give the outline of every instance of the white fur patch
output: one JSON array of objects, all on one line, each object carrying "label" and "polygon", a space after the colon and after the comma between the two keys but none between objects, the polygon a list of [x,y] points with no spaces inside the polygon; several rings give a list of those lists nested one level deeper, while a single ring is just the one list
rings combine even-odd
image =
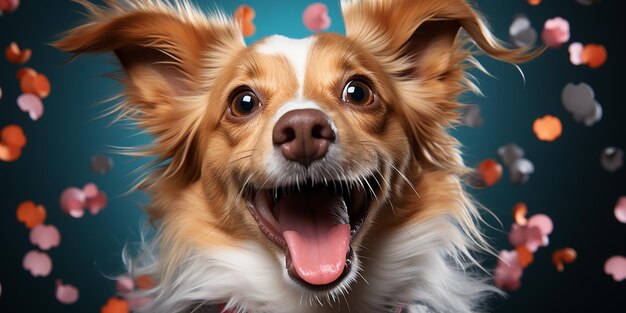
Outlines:
[{"label": "white fur patch", "polygon": [[268,37],[266,41],[257,47],[258,52],[269,55],[280,55],[286,57],[293,68],[296,77],[298,81],[298,90],[297,97],[301,98],[303,94],[303,89],[309,51],[315,41],[315,38],[311,37],[300,39],[293,39],[279,35],[273,35],[275,36]]},{"label": "white fur patch", "polygon": [[294,110],[307,109],[315,109],[323,111],[319,105],[312,101],[306,100],[294,100],[288,102],[280,107],[274,115],[272,119],[274,123],[280,119],[283,115],[289,112]]}]

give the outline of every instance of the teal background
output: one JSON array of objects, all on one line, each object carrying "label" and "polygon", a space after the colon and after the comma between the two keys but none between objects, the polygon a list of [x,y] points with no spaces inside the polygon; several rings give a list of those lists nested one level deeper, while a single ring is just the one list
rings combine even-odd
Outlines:
[{"label": "teal background", "polygon": [[[609,52],[609,59],[603,67],[595,70],[570,65],[566,46],[548,52],[523,67],[526,84],[513,66],[482,58],[483,63],[496,79],[477,73],[485,98],[466,94],[464,101],[480,105],[486,122],[478,129],[461,127],[453,132],[464,144],[466,162],[473,166],[485,158],[494,158],[498,147],[512,141],[523,147],[537,169],[524,186],[512,186],[506,176],[492,188],[471,191],[482,203],[496,214],[504,226],[485,214],[494,229],[484,227],[497,249],[511,249],[506,236],[512,221],[510,211],[515,202],[526,201],[531,214],[544,213],[552,217],[555,224],[549,247],[540,249],[535,255],[535,263],[524,271],[521,289],[504,298],[492,299],[488,304],[492,312],[623,312],[626,282],[617,283],[603,272],[604,261],[612,255],[626,255],[626,226],[613,218],[613,208],[618,197],[626,193],[626,176],[623,168],[614,173],[604,172],[599,163],[600,150],[606,146],[626,147],[626,111],[623,98],[624,84],[624,21],[621,1],[607,0],[591,7],[581,6],[573,0],[547,0],[538,7],[531,7],[523,0],[500,1],[478,0],[476,5],[487,17],[496,35],[507,40],[509,26],[514,14],[527,14],[539,32],[546,19],[560,15],[570,21],[573,41],[604,44]],[[45,101],[45,115],[35,123],[14,104],[20,92],[15,73],[19,67],[0,59],[0,85],[4,93],[0,103],[0,127],[13,123],[21,124],[29,141],[19,161],[0,164],[0,312],[96,312],[115,291],[114,284],[104,276],[121,272],[121,251],[124,244],[138,241],[140,228],[146,220],[140,208],[148,199],[139,193],[124,195],[138,175],[132,172],[144,161],[113,155],[115,166],[110,174],[99,176],[88,169],[91,154],[111,151],[110,146],[131,146],[146,143],[152,139],[118,125],[108,126],[110,119],[96,119],[106,106],[97,104],[120,90],[120,86],[103,76],[116,68],[112,56],[87,56],[65,65],[68,56],[47,45],[61,32],[79,24],[80,6],[69,1],[23,0],[19,10],[0,17],[0,46],[3,50],[12,41],[33,49],[33,56],[27,65],[48,76],[52,85],[51,95]],[[32,200],[47,207],[47,224],[55,224],[60,230],[63,239],[60,247],[52,249],[53,271],[48,278],[33,278],[21,265],[24,254],[34,248],[28,240],[29,231],[14,218],[17,205],[24,200]],[[311,2],[268,0],[230,1],[197,0],[201,7],[208,10],[217,6],[230,13],[241,3],[255,7],[257,32],[248,42],[276,33],[296,38],[311,35],[301,22],[301,12]],[[591,84],[604,110],[604,118],[591,128],[575,123],[560,103],[560,92],[567,82]],[[95,181],[109,196],[109,204],[99,215],[73,219],[61,213],[57,199],[65,187],[82,185]],[[564,135],[552,143],[539,142],[532,132],[532,121],[546,114],[556,115],[563,121]],[[550,262],[552,250],[569,245],[578,251],[579,259],[558,274]],[[80,300],[72,305],[59,304],[54,297],[55,278],[80,288]],[[328,4],[333,23],[329,31],[344,33],[337,1],[322,1]],[[495,266],[495,257],[485,256],[485,265]]]}]

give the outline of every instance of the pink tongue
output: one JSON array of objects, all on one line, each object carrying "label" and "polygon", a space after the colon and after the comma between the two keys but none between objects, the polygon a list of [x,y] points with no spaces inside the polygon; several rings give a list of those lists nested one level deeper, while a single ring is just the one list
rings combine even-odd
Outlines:
[{"label": "pink tongue", "polygon": [[332,194],[316,192],[312,194],[299,194],[287,196],[280,200],[277,206],[279,213],[280,229],[287,244],[294,269],[299,277],[308,283],[314,285],[323,285],[331,283],[339,278],[344,269],[350,241],[350,225],[345,221],[338,221],[332,217],[337,216],[336,209],[345,210],[345,205],[340,197]]}]

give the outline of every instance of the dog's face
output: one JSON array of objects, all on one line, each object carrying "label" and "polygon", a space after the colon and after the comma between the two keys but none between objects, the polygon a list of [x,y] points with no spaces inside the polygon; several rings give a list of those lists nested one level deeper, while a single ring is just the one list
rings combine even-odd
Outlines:
[{"label": "dog's face", "polygon": [[[253,240],[275,255],[277,266],[283,269],[282,279],[306,292],[330,295],[346,289],[362,266],[359,257],[377,237],[429,218],[446,215],[469,229],[476,229],[461,203],[467,200],[458,183],[458,176],[465,171],[455,140],[446,130],[458,121],[458,94],[474,86],[463,71],[475,61],[466,47],[468,37],[490,56],[515,63],[533,57],[525,52],[503,48],[483,24],[475,11],[463,0],[428,1],[400,0],[348,0],[341,2],[347,35],[319,34],[299,40],[274,35],[246,47],[237,24],[221,16],[210,19],[183,3],[177,7],[154,0],[135,0],[125,6],[112,4],[108,10],[81,1],[90,12],[90,22],[69,32],[56,46],[75,53],[114,51],[126,72],[127,99],[118,109],[156,137],[155,144],[143,152],[164,162],[144,187],[155,196],[148,213],[161,225],[163,272],[159,277],[166,281],[186,257],[186,251],[237,246]],[[462,28],[468,36],[458,35]]]}]

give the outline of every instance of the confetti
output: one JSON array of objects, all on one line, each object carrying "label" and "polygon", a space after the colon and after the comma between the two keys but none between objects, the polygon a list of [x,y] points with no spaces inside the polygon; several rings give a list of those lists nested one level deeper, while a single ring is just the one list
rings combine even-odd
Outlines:
[{"label": "confetti", "polygon": [[515,204],[513,211],[513,216],[515,224],[522,226],[525,226],[527,223],[526,215],[528,210],[526,204],[522,202]]},{"label": "confetti", "polygon": [[504,165],[509,167],[513,165],[516,161],[524,157],[524,150],[518,146],[514,143],[509,143],[511,144],[504,145],[498,148],[497,152],[501,161]]},{"label": "confetti", "polygon": [[93,172],[103,175],[108,173],[112,170],[113,166],[113,160],[107,156],[102,154],[96,154],[91,157],[90,163],[90,167]]},{"label": "confetti", "polygon": [[41,224],[45,221],[47,214],[45,208],[41,205],[37,205],[32,201],[24,201],[18,206],[16,214],[18,221],[25,224],[28,229],[32,229],[37,226]]},{"label": "confetti", "polygon": [[252,7],[245,5],[241,5],[235,10],[234,15],[234,20],[241,24],[242,29],[243,37],[248,37],[253,36],[256,31],[256,26],[252,23],[256,15],[255,11]]},{"label": "confetti", "polygon": [[532,26],[530,21],[527,16],[519,14],[515,16],[509,28],[509,35],[513,44],[520,48],[525,48],[529,47],[534,46],[537,40],[537,32]]},{"label": "confetti", "polygon": [[137,310],[141,308],[147,304],[153,301],[154,299],[150,297],[129,297],[127,300],[129,308],[133,311]]},{"label": "confetti", "polygon": [[129,313],[129,306],[127,302],[123,299],[122,299],[115,297],[111,297],[107,302],[101,309],[101,313]]},{"label": "confetti", "polygon": [[512,251],[502,250],[499,255],[499,257],[495,271],[495,283],[497,287],[504,290],[513,291],[519,289],[523,272],[518,259],[517,250]]},{"label": "confetti", "polygon": [[564,272],[564,264],[569,264],[575,261],[577,257],[577,253],[574,249],[570,248],[565,248],[554,251],[552,255],[552,261],[558,272]]},{"label": "confetti", "polygon": [[463,112],[462,118],[463,124],[467,125],[469,127],[476,128],[480,127],[483,123],[483,117],[481,116],[481,112],[479,107],[475,106],[466,106],[464,109],[464,114]]},{"label": "confetti", "polygon": [[578,122],[582,122],[587,126],[591,126],[597,122],[602,118],[602,107],[595,99],[595,94],[591,86],[585,83],[581,83],[577,85],[569,82],[564,88],[561,95],[561,98],[563,105],[568,112],[572,113],[575,121]]},{"label": "confetti", "polygon": [[622,223],[626,224],[626,196],[621,196],[618,200],[615,206],[614,210],[614,214],[617,220]]},{"label": "confetti", "polygon": [[42,99],[48,97],[50,93],[51,87],[50,83],[47,77],[43,74],[34,72],[34,74],[30,71],[25,71],[22,75],[20,79],[20,86],[23,93],[28,93],[33,94],[37,96]]},{"label": "confetti", "polygon": [[60,204],[62,211],[72,217],[77,218],[81,218],[84,214],[84,207],[86,202],[86,198],[84,193],[81,189],[74,187],[69,187],[63,191],[60,197]]},{"label": "confetti", "polygon": [[88,183],[82,189],[86,199],[85,205],[92,215],[95,215],[106,206],[108,200],[106,194],[100,192],[97,186],[93,183]]},{"label": "confetti", "polygon": [[611,275],[615,281],[619,282],[626,279],[626,257],[620,256],[613,256],[606,261],[604,265],[604,270],[607,275]]},{"label": "confetti", "polygon": [[611,172],[615,172],[623,166],[624,160],[624,152],[622,149],[615,147],[607,147],[602,150],[600,160],[602,167],[607,171]]},{"label": "confetti", "polygon": [[65,286],[61,280],[56,280],[56,297],[58,301],[64,304],[73,304],[78,300],[79,296],[79,290],[75,286],[68,284]]},{"label": "confetti", "polygon": [[54,247],[58,247],[61,240],[61,236],[59,230],[53,225],[46,225],[40,224],[32,229],[30,233],[30,240],[32,244],[38,246],[42,250],[46,251]]},{"label": "confetti", "polygon": [[568,21],[560,17],[555,17],[555,18],[547,20],[544,25],[544,29],[542,33],[542,40],[548,47],[553,48],[557,48],[570,39],[570,26]]},{"label": "confetti", "polygon": [[24,67],[17,71],[16,76],[17,79],[20,80],[27,75],[32,76],[36,76],[37,74],[37,72],[33,69],[29,67]]},{"label": "confetti", "polygon": [[18,107],[24,112],[28,112],[30,117],[33,121],[37,121],[43,114],[44,110],[43,104],[38,96],[31,94],[27,93],[19,96],[17,100]]},{"label": "confetti", "polygon": [[583,64],[582,55],[583,50],[584,46],[580,43],[579,42],[575,42],[571,44],[570,45],[568,49],[570,56],[570,62],[574,65],[579,65]]},{"label": "confetti", "polygon": [[539,5],[542,1],[543,0],[528,0],[528,2],[530,5],[535,6]]},{"label": "confetti", "polygon": [[534,166],[532,162],[527,159],[517,159],[509,168],[509,176],[511,183],[517,185],[521,185],[527,182],[530,176],[530,174],[534,173]]},{"label": "confetti", "polygon": [[20,49],[17,43],[11,42],[9,46],[5,49],[5,55],[8,62],[12,64],[22,64],[27,63],[30,58],[33,52],[29,49]]},{"label": "confetti", "polygon": [[314,31],[318,31],[325,30],[329,28],[331,24],[331,20],[328,14],[328,7],[323,3],[318,2],[309,5],[305,9],[303,13],[302,18],[303,22],[307,29]]},{"label": "confetti", "polygon": [[30,271],[31,275],[35,277],[45,277],[49,275],[52,269],[52,261],[48,255],[48,254],[34,250],[30,250],[25,256],[23,260],[23,268],[28,271]]},{"label": "confetti", "polygon": [[533,130],[539,140],[546,141],[550,142],[555,140],[561,136],[563,128],[561,121],[557,117],[550,115],[546,115],[542,118],[539,118],[534,121],[533,126]]},{"label": "confetti", "polygon": [[502,167],[496,160],[492,159],[486,159],[480,163],[478,167],[478,171],[480,172],[483,179],[487,186],[491,186],[498,182],[502,175]]},{"label": "confetti", "polygon": [[529,251],[534,252],[540,247],[546,247],[549,243],[549,239],[548,235],[552,234],[553,226],[552,220],[547,216],[543,214],[537,214],[530,217],[525,225],[513,224],[509,236],[510,243],[515,247],[523,246],[527,247]]},{"label": "confetti", "polygon": [[137,288],[141,290],[146,290],[151,289],[155,287],[155,285],[152,279],[149,275],[142,275],[135,278],[135,283]]},{"label": "confetti", "polygon": [[0,134],[0,142],[8,146],[11,146],[22,149],[26,144],[27,140],[25,135],[22,129],[19,125],[12,124],[4,127]]},{"label": "confetti", "polygon": [[134,290],[134,282],[130,277],[124,276],[116,279],[116,292],[123,295],[131,292]]},{"label": "confetti", "polygon": [[0,11],[5,12],[11,12],[15,11],[19,7],[20,1],[21,0],[0,0]]},{"label": "confetti", "polygon": [[581,59],[582,63],[587,65],[593,69],[601,67],[606,61],[608,57],[607,51],[605,47],[601,45],[595,44],[588,44],[584,46],[581,55]]},{"label": "confetti", "polygon": [[553,223],[551,219],[551,218],[544,214],[536,214],[534,215],[528,219],[527,226],[530,227],[536,227],[540,229],[540,231],[543,236],[547,236],[551,234],[553,230]]},{"label": "confetti", "polygon": [[533,254],[527,247],[523,246],[519,246],[514,250],[517,252],[518,258],[518,262],[523,269],[528,267],[529,265],[533,263],[534,259],[534,255]]}]

